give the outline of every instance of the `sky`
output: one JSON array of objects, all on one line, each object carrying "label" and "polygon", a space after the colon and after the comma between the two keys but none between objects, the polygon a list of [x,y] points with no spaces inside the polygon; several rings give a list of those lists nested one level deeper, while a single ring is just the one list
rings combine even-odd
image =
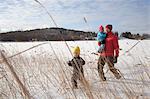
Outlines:
[{"label": "sky", "polygon": [[[106,26],[108,24],[112,24],[113,26],[113,31],[123,32],[128,31],[132,32],[133,33],[150,33],[150,0],[37,0],[45,7],[52,17],[57,25],[59,27],[63,28],[80,30],[87,31],[92,31],[97,32],[100,25]],[[0,32],[3,32],[19,30],[27,30],[39,28],[44,28],[55,27],[55,25],[50,17],[43,8],[43,7],[36,2],[36,0],[0,0]],[[83,20],[85,16],[87,23]]]}]

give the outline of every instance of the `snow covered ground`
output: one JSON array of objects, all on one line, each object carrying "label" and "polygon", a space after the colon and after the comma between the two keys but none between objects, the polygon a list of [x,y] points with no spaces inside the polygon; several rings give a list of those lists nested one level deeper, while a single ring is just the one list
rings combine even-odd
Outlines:
[{"label": "snow covered ground", "polygon": [[[107,64],[104,69],[107,80],[106,82],[100,81],[97,70],[97,62],[98,56],[91,54],[92,52],[96,52],[97,48],[97,41],[77,41],[59,42],[53,41],[49,42],[17,42],[19,43],[13,42],[8,43],[0,42],[0,49],[7,59],[8,62],[13,66],[14,70],[22,83],[26,87],[30,94],[31,98],[38,99],[88,99],[87,91],[83,85],[79,81],[79,89],[73,90],[71,88],[71,80],[72,68],[65,63],[72,58],[71,54],[69,49],[77,45],[81,47],[81,56],[86,62],[84,69],[85,77],[89,85],[89,89],[92,93],[94,99],[126,99],[130,98],[139,99],[150,99],[150,41],[148,40],[136,41],[138,40],[129,40],[125,39],[119,41],[120,47],[121,48],[120,52],[120,56],[116,65],[115,63],[115,67],[119,69],[121,73],[122,77],[120,80],[115,79],[115,78],[109,70]],[[0,56],[0,99],[23,99],[22,91],[20,87],[14,78],[2,56]],[[137,45],[132,48],[135,44]]]}]

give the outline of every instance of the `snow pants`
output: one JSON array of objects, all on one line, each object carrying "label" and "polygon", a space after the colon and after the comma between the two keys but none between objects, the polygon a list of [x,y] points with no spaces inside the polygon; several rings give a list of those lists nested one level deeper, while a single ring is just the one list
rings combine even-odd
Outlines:
[{"label": "snow pants", "polygon": [[104,81],[107,79],[105,78],[103,69],[106,62],[108,65],[110,70],[114,75],[117,79],[120,79],[121,77],[117,70],[114,66],[113,60],[114,62],[114,57],[110,56],[105,56],[107,57],[101,56],[100,56],[98,60],[98,71],[100,78]]},{"label": "snow pants", "polygon": [[80,70],[81,71],[75,70],[73,70],[73,74],[71,79],[72,85],[75,89],[76,88],[78,87],[77,82],[77,80],[82,80],[83,76],[84,78],[84,72],[82,67]]}]

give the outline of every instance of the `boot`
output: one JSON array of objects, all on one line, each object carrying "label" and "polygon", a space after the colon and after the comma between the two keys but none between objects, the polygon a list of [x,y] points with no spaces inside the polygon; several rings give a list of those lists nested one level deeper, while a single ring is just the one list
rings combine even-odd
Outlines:
[{"label": "boot", "polygon": [[78,89],[78,86],[74,85],[73,84],[72,89]]},{"label": "boot", "polygon": [[106,77],[105,76],[101,76],[100,74],[100,77],[102,81],[106,81]]},{"label": "boot", "polygon": [[102,77],[102,79],[101,77],[102,81],[106,81],[106,77]]},{"label": "boot", "polygon": [[115,79],[120,79],[121,77],[121,75],[119,74],[115,76],[117,78]]}]

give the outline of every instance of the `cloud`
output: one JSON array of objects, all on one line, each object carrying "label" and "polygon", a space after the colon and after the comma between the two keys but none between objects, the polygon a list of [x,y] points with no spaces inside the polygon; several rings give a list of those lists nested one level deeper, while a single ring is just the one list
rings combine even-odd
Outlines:
[{"label": "cloud", "polygon": [[[98,29],[99,24],[101,24],[105,25],[110,23],[114,25],[114,30],[116,30],[120,32],[125,31],[130,31],[135,33],[139,33],[150,32],[150,29],[147,27],[150,27],[150,22],[149,15],[150,9],[149,5],[150,1],[144,0],[91,0],[39,0],[47,9],[53,17],[59,27],[69,28],[74,29],[88,30],[97,31]],[[0,27],[2,31],[7,31],[21,29],[28,29],[46,27],[53,27],[54,25],[49,17],[42,7],[37,3],[33,0],[7,0],[3,1],[0,1]],[[87,17],[88,24],[84,23],[83,17]]]}]

